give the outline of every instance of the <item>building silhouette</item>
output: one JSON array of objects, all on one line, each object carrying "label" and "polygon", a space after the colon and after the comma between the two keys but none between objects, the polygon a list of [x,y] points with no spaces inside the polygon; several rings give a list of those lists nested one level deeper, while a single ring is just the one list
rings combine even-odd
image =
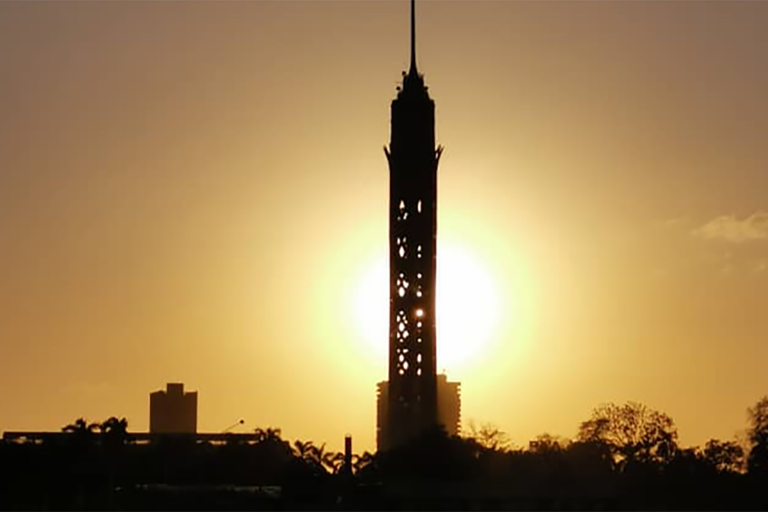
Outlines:
[{"label": "building silhouette", "polygon": [[389,322],[389,366],[386,396],[386,422],[380,425],[378,448],[385,450],[400,444],[437,424],[436,333],[435,310],[437,191],[437,169],[442,147],[435,147],[434,105],[416,65],[415,36],[415,1],[411,0],[411,58],[409,71],[403,74],[403,83],[391,105],[391,137],[389,146],[384,148],[390,171],[389,212],[389,290],[390,299]]},{"label": "building silhouette", "polygon": [[168,383],[165,390],[156,391],[150,394],[150,426],[149,430],[151,434],[180,433],[195,434],[197,430],[197,392],[184,392],[184,383]]},{"label": "building silhouette", "polygon": [[448,381],[447,377],[444,373],[437,376],[437,383],[438,421],[445,429],[449,435],[459,435],[461,422],[461,406],[460,383]]},{"label": "building silhouette", "polygon": [[[441,425],[449,435],[460,435],[461,407],[460,383],[448,381],[446,374],[438,374],[437,379],[437,423]],[[382,381],[377,384],[377,425],[376,438],[377,446],[381,449],[385,441],[384,437],[389,420],[389,381]]]},{"label": "building silhouette", "polygon": [[383,450],[386,444],[385,439],[387,432],[387,428],[389,421],[389,385],[388,381],[383,381],[378,383],[377,382],[376,419],[376,438],[377,450]]}]

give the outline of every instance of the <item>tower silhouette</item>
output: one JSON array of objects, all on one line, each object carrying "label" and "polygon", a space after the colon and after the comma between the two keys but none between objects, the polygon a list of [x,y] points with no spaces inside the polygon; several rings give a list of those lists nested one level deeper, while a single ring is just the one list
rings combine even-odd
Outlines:
[{"label": "tower silhouette", "polygon": [[415,41],[415,0],[411,0],[411,58],[409,71],[403,74],[403,83],[391,105],[391,137],[389,147],[384,148],[390,171],[389,228],[389,289],[390,299],[389,322],[389,366],[385,421],[380,426],[379,449],[389,449],[402,443],[437,424],[436,330],[435,307],[436,273],[437,169],[442,147],[435,144],[434,101],[430,98],[422,76],[417,71]]}]

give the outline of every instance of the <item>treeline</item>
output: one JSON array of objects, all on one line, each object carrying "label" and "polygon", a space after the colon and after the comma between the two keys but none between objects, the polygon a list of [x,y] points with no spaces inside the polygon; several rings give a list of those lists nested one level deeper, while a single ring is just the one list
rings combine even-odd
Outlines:
[{"label": "treeline", "polygon": [[352,455],[351,460],[310,442],[284,440],[279,429],[258,429],[249,441],[238,435],[221,444],[198,442],[193,437],[169,436],[144,444],[132,443],[125,419],[111,418],[102,423],[89,423],[81,419],[63,428],[64,434],[39,443],[0,443],[0,505],[1,509],[195,510],[218,509],[282,510],[299,509],[349,510],[688,510],[768,510],[768,396],[749,409],[747,435],[743,440],[711,440],[701,447],[680,447],[675,423],[665,414],[636,403],[601,405],[580,426],[573,440],[542,434],[522,448],[513,448],[504,433],[487,425],[455,438],[438,429],[395,450],[385,453]]}]

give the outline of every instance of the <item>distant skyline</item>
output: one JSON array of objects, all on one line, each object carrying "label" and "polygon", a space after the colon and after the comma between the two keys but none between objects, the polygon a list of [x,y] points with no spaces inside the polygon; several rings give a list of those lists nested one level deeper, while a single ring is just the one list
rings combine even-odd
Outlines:
[{"label": "distant skyline", "polygon": [[[386,377],[387,278],[377,270],[387,254],[387,163],[381,148],[389,138],[389,104],[408,62],[408,2],[0,2],[0,296],[0,430],[57,430],[81,416],[94,420],[126,415],[131,432],[148,430],[148,393],[172,381],[184,382],[199,392],[198,431],[219,432],[241,417],[249,428],[278,426],[288,438],[311,439],[339,450],[348,432],[360,450],[375,447],[375,384]],[[419,2],[419,68],[436,103],[437,142],[445,146],[439,171],[438,254],[454,253],[455,268],[438,266],[438,369],[462,384],[462,419],[494,423],[520,445],[542,432],[570,437],[600,402],[637,400],[674,418],[683,445],[728,438],[746,426],[746,409],[768,391],[768,199],[768,67],[768,4],[760,2],[467,2]],[[480,289],[487,303],[473,314],[484,318],[475,337],[462,315],[440,315],[441,301],[470,309],[481,301],[461,291]],[[383,318],[380,344],[376,340],[376,318]]]}]

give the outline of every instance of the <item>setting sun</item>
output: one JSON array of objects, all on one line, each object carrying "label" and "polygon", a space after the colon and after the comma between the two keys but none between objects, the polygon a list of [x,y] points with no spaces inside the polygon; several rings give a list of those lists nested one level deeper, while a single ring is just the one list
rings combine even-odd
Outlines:
[{"label": "setting sun", "polygon": [[[500,296],[491,276],[483,262],[469,250],[453,244],[438,245],[438,252],[436,308],[437,312],[437,360],[438,370],[460,370],[478,354],[489,347],[499,334],[498,330],[501,311]],[[386,359],[388,345],[388,287],[387,283],[388,267],[386,256],[370,263],[358,282],[351,307],[354,312],[357,328],[362,339],[374,352],[374,357]]]}]

